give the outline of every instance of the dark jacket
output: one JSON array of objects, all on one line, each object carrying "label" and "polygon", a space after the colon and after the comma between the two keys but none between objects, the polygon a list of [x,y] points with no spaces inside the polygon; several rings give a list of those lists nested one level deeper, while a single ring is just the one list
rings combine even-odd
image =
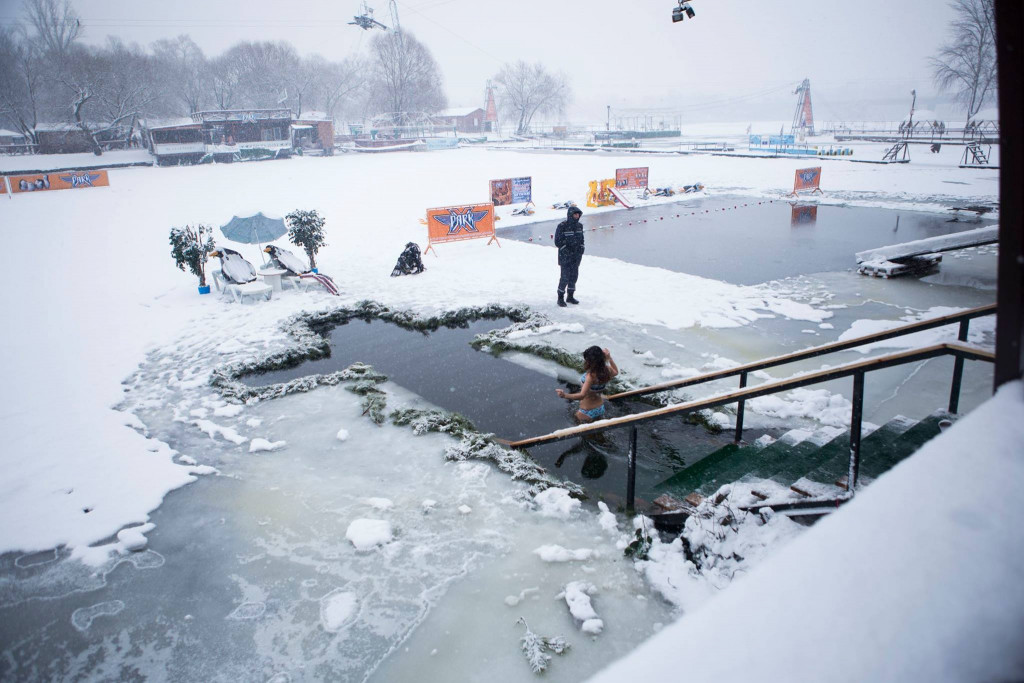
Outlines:
[{"label": "dark jacket", "polygon": [[585,249],[583,227],[579,220],[573,215],[577,213],[583,214],[578,207],[572,206],[567,211],[567,219],[558,225],[554,237],[554,243],[558,250],[558,264],[561,266],[565,265],[578,264],[582,258]]}]

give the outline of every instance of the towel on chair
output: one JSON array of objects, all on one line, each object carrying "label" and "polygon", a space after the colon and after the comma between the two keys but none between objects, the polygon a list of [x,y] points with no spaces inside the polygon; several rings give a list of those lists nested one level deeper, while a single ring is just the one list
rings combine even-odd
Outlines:
[{"label": "towel on chair", "polygon": [[327,275],[318,273],[308,272],[298,276],[301,278],[308,278],[313,279],[320,283],[331,295],[339,296],[339,290],[331,277]]}]

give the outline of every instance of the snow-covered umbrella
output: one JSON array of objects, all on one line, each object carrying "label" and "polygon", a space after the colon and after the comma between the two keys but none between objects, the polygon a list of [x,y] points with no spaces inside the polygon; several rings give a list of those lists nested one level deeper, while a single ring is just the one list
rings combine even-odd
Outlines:
[{"label": "snow-covered umbrella", "polygon": [[287,231],[284,220],[280,218],[269,217],[258,211],[255,215],[243,217],[233,216],[231,220],[220,228],[223,234],[228,240],[244,244],[259,244],[262,257],[262,243],[272,241],[284,235]]}]

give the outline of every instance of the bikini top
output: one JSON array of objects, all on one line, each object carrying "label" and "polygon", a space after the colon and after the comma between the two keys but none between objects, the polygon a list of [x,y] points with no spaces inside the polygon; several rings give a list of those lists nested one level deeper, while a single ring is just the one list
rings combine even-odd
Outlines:
[{"label": "bikini top", "polygon": [[[599,384],[592,384],[590,391],[597,393],[600,393],[604,391],[606,387],[606,384],[603,383]],[[581,385],[585,384],[587,376],[585,372],[580,378]]]}]

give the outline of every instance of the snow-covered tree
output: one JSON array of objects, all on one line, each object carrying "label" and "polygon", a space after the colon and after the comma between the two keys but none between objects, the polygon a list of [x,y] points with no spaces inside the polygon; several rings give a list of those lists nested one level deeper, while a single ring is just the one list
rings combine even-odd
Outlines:
[{"label": "snow-covered tree", "polygon": [[44,85],[44,72],[37,45],[23,33],[0,28],[0,120],[29,138],[33,142],[37,142],[35,129],[38,124],[41,110]]},{"label": "snow-covered tree", "polygon": [[304,249],[309,259],[311,270],[316,268],[315,256],[319,249],[326,244],[323,229],[325,221],[315,210],[308,211],[296,210],[286,215],[286,223],[289,229],[288,236],[292,243]]},{"label": "snow-covered tree", "polygon": [[571,90],[564,75],[549,73],[541,63],[529,64],[521,60],[514,63],[506,63],[494,78],[498,91],[498,97],[501,108],[517,119],[516,132],[520,134],[528,129],[534,116],[538,114],[553,114],[562,112],[571,100]]},{"label": "snow-covered tree", "polygon": [[995,48],[995,33],[994,0],[955,0],[950,4],[955,13],[955,20],[951,23],[952,35],[950,42],[943,46],[936,57],[931,59],[936,84],[944,91],[954,90],[958,103],[964,107],[968,123],[981,110],[988,99],[995,96],[997,85],[997,70]]},{"label": "snow-covered tree", "polygon": [[207,261],[209,252],[214,249],[213,231],[212,227],[200,224],[194,230],[190,225],[183,228],[171,228],[169,240],[172,247],[171,255],[175,260],[176,266],[183,271],[187,269],[199,278],[200,287],[206,287],[205,265]]}]

